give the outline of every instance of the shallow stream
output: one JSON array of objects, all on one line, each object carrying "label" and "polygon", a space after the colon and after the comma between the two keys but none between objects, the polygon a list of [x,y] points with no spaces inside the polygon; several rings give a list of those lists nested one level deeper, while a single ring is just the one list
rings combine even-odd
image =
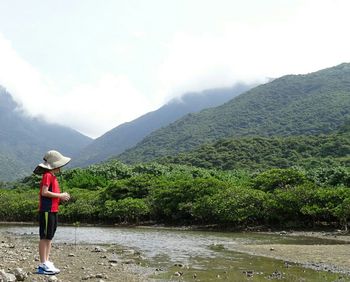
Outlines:
[{"label": "shallow stream", "polygon": [[[267,281],[273,280],[288,281],[350,281],[350,277],[339,274],[314,270],[280,260],[261,257],[237,252],[237,247],[241,245],[254,244],[282,244],[305,245],[336,244],[340,242],[306,237],[290,237],[277,234],[273,235],[254,233],[246,233],[195,231],[160,228],[128,228],[106,227],[74,227],[60,226],[53,241],[57,243],[90,244],[98,246],[109,245],[116,245],[120,247],[135,250],[141,256],[135,261],[151,270],[153,278],[166,281]],[[0,225],[0,231],[17,235],[38,238],[38,228],[34,226],[16,226]]]}]

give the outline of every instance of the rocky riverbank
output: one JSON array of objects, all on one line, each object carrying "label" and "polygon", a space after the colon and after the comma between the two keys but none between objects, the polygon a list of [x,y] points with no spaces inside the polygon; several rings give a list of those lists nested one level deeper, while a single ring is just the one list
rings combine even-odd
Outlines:
[{"label": "rocky riverbank", "polygon": [[71,245],[65,244],[53,245],[51,253],[51,260],[54,261],[56,266],[61,269],[61,273],[54,276],[48,276],[35,274],[36,269],[39,261],[37,246],[37,241],[30,238],[16,238],[8,236],[4,236],[0,234],[0,282],[21,281],[73,281],[86,281],[90,282],[97,281],[101,282],[106,281],[124,281],[128,282],[141,281],[147,281],[146,272],[138,266],[137,260],[140,255],[132,250],[122,250],[112,246]]}]

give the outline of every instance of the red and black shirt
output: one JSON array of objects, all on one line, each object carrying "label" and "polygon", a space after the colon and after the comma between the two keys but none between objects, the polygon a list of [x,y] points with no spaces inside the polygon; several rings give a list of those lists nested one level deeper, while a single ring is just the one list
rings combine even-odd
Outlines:
[{"label": "red and black shirt", "polygon": [[60,193],[60,190],[58,182],[56,176],[49,172],[47,172],[43,174],[42,179],[40,186],[39,201],[39,211],[44,212],[58,212],[59,203],[60,199],[55,197],[54,198],[46,197],[42,196],[42,190],[43,186],[45,186],[49,187],[48,191],[55,193]]}]

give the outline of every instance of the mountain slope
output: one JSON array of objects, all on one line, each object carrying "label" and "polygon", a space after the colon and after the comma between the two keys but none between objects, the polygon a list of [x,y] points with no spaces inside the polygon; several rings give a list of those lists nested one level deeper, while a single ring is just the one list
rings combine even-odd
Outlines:
[{"label": "mountain slope", "polygon": [[157,110],[146,114],[130,122],[120,125],[96,139],[82,151],[77,159],[72,161],[72,165],[77,166],[84,166],[102,161],[108,159],[121,153],[127,149],[135,145],[151,132],[169,124],[174,121],[187,114],[193,112],[197,112],[205,108],[214,107],[222,104],[254,86],[252,85],[238,84],[231,88],[227,88],[207,90],[200,93],[189,93],[184,95],[181,100],[175,99],[171,101]]},{"label": "mountain slope", "polygon": [[126,162],[135,162],[148,161],[162,156],[173,155],[179,152],[188,151],[204,143],[212,142],[220,139],[232,136],[243,136],[258,135],[263,136],[282,135],[301,135],[326,133],[335,129],[350,118],[350,64],[341,64],[341,65],[305,75],[290,75],[282,77],[264,85],[259,86],[235,98],[223,105],[215,108],[204,110],[196,114],[190,114],[162,129],[155,131],[134,147],[117,157]]},{"label": "mountain slope", "polygon": [[350,129],[346,132],[335,132],[330,134],[278,137],[233,137],[220,140],[214,143],[203,145],[191,151],[181,153],[175,156],[170,156],[162,158],[156,161],[164,164],[171,163],[189,165],[211,169],[230,170],[238,169],[253,170],[272,168],[287,168],[293,166],[299,166],[308,168],[318,166],[322,163],[324,167],[330,166],[334,167],[341,166],[350,166]]},{"label": "mountain slope", "polygon": [[9,93],[4,88],[0,87],[0,180],[7,181],[22,177],[31,173],[37,163],[41,160],[44,153],[50,149],[56,149],[67,155],[71,156],[77,153],[82,147],[86,146],[91,142],[90,138],[83,135],[76,131],[69,128],[54,124],[49,124],[42,120],[33,118],[23,115]]}]

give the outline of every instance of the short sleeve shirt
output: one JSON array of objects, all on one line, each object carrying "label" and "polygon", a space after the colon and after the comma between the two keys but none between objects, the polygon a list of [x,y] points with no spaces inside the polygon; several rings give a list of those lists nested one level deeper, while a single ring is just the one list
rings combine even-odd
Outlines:
[{"label": "short sleeve shirt", "polygon": [[39,211],[44,212],[58,212],[59,208],[59,203],[60,199],[59,198],[55,198],[45,197],[41,195],[43,186],[45,186],[49,187],[48,191],[55,193],[60,193],[60,190],[58,182],[56,176],[50,173],[51,172],[47,172],[43,174],[42,179],[40,186],[39,201]]}]

